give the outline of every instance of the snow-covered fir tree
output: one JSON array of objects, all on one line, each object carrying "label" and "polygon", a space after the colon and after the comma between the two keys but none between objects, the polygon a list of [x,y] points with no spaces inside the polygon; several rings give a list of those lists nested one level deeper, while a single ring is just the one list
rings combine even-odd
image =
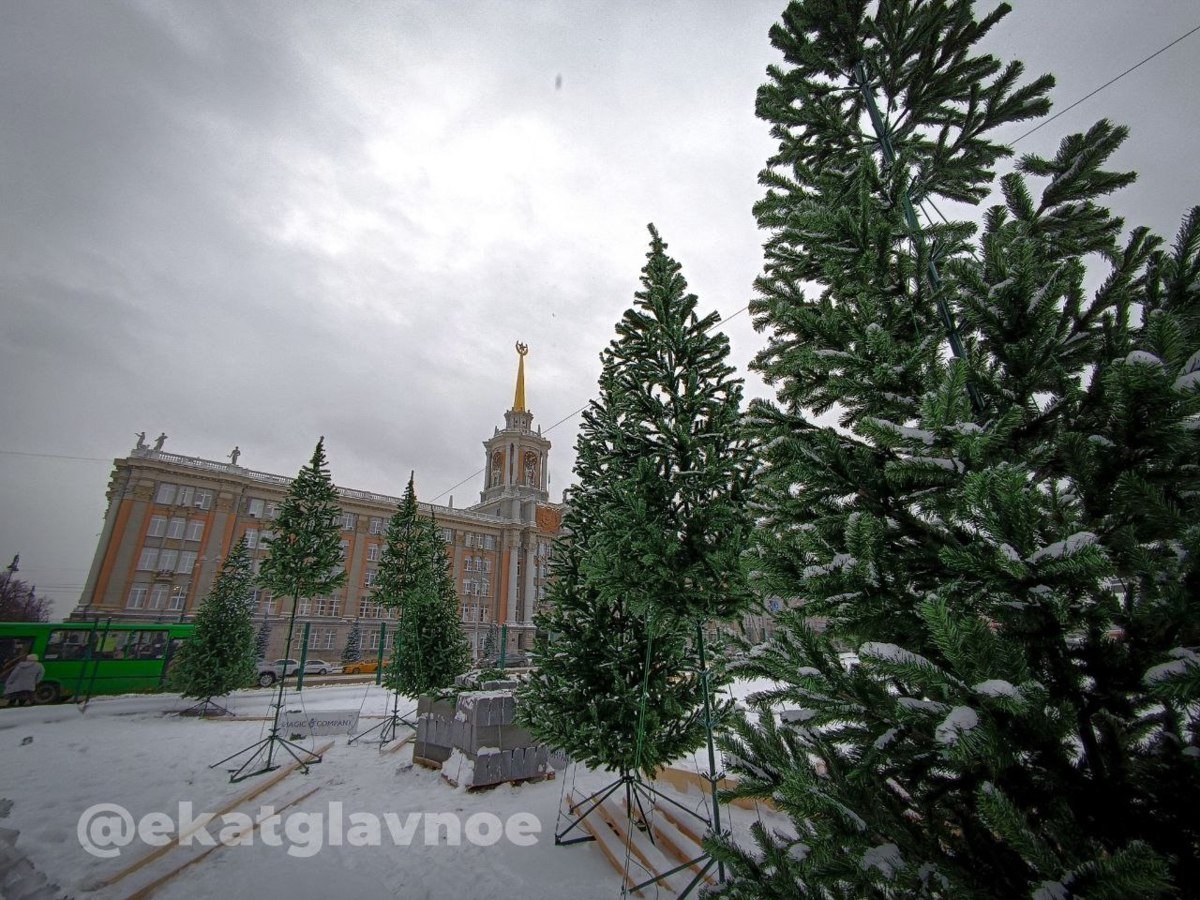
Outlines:
[{"label": "snow-covered fir tree", "polygon": [[[322,436],[317,444],[310,462],[299,471],[278,511],[271,538],[265,540],[268,550],[260,569],[258,583],[277,597],[291,599],[290,615],[294,613],[299,599],[326,595],[344,585],[347,576],[341,554],[339,521],[341,510],[326,462]],[[289,645],[284,652],[291,652],[289,633]]]},{"label": "snow-covered fir tree", "polygon": [[385,686],[401,695],[415,697],[452,686],[456,677],[466,671],[469,665],[469,650],[460,622],[457,596],[444,543],[432,517],[421,515],[418,506],[411,474],[404,496],[388,524],[381,558],[373,585],[372,600],[396,611],[397,618],[392,651],[383,678]]},{"label": "snow-covered fir tree", "polygon": [[191,638],[182,644],[169,669],[169,687],[183,696],[205,702],[251,684],[256,673],[255,634],[251,618],[252,612],[249,601],[254,587],[254,578],[244,540],[237,543],[226,558],[209,592],[199,605],[194,621],[195,628]]},{"label": "snow-covered fir tree", "polygon": [[617,336],[603,354],[598,398],[588,406],[577,444],[577,481],[564,524],[569,537],[556,545],[549,611],[538,622],[546,636],[536,647],[537,670],[521,694],[520,715],[539,740],[561,748],[581,763],[619,771],[652,771],[665,762],[698,747],[705,733],[699,710],[704,700],[689,639],[701,622],[734,614],[748,601],[740,560],[748,529],[744,498],[748,454],[739,432],[741,385],[727,362],[728,341],[716,328],[718,315],[696,316],[697,301],[654,227],[650,225],[651,242],[635,303],[617,325]]},{"label": "snow-covered fir tree", "polygon": [[264,660],[269,649],[271,633],[271,625],[265,615],[263,620],[260,624],[255,639],[255,654],[258,659]]},{"label": "snow-covered fir tree", "polygon": [[362,633],[360,620],[355,618],[348,632],[345,645],[341,655],[341,661],[343,665],[361,660],[362,656]]},{"label": "snow-covered fir tree", "polygon": [[[742,720],[726,745],[744,795],[769,797],[794,821],[794,835],[758,830],[753,852],[717,840],[711,847],[734,874],[729,896],[1143,897],[1194,891],[1200,857],[1200,656],[1200,211],[1188,212],[1172,249],[1142,227],[1128,228],[1103,205],[1103,195],[1132,183],[1133,175],[1105,168],[1126,131],[1105,121],[1064,139],[1053,157],[1025,156],[996,183],[996,164],[1012,152],[992,135],[997,128],[1046,113],[1050,77],[1025,82],[1019,63],[1003,64],[973,47],[1008,10],[1004,6],[976,21],[970,2],[793,2],[770,36],[783,57],[759,92],[758,111],[780,144],[760,179],[768,190],[755,212],[769,239],[752,313],[770,340],[755,363],[779,397],[750,411],[761,450],[758,575],[764,591],[806,603],[782,620],[778,639],[738,664],[745,675],[775,679],[781,687],[760,694],[760,717]],[[929,202],[979,203],[1000,187],[982,223],[919,221]],[[780,703],[807,710],[804,724],[781,724],[770,708]],[[824,635],[806,628],[802,614],[828,620]],[[848,671],[837,649],[856,649],[860,664]],[[837,428],[817,420],[836,413]]]}]

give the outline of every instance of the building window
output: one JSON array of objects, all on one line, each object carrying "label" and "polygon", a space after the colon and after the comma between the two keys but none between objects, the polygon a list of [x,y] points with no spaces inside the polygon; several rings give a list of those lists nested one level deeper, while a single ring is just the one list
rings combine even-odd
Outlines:
[{"label": "building window", "polygon": [[279,504],[272,502],[265,505],[265,517],[270,520],[274,520],[278,516]]},{"label": "building window", "polygon": [[142,609],[145,605],[148,592],[146,585],[136,585],[131,588],[127,603],[127,608],[132,609]]},{"label": "building window", "polygon": [[484,549],[489,550],[496,550],[496,539],[494,535],[486,535],[484,538]]},{"label": "building window", "polygon": [[371,517],[369,524],[369,533],[373,535],[383,534],[385,525],[383,518]]},{"label": "building window", "polygon": [[453,543],[454,539],[454,531],[450,528],[443,528],[441,531],[442,539],[447,543]]},{"label": "building window", "polygon": [[170,483],[160,483],[155,498],[155,503],[162,505],[173,505],[176,494],[177,485]]},{"label": "building window", "polygon": [[170,586],[166,584],[160,583],[152,586],[150,593],[150,599],[149,608],[152,610],[161,610],[166,605],[170,590]]},{"label": "building window", "polygon": [[340,615],[340,608],[341,604],[340,600],[331,598],[318,598],[316,612],[316,616],[336,616]]},{"label": "building window", "polygon": [[308,598],[302,598],[297,601],[297,614],[301,616],[310,616],[311,600]]},{"label": "building window", "polygon": [[164,549],[159,553],[158,571],[165,571],[174,570],[178,561],[179,551],[174,549]]},{"label": "building window", "polygon": [[364,575],[364,586],[370,586],[374,583],[376,572],[374,569],[367,569]]},{"label": "building window", "polygon": [[261,601],[261,609],[263,614],[268,616],[276,614],[276,602],[273,596]]},{"label": "building window", "polygon": [[262,518],[264,511],[264,500],[255,498],[250,498],[247,503],[247,515],[254,518]]},{"label": "building window", "polygon": [[209,490],[197,490],[195,497],[195,506],[200,509],[207,510],[211,508],[213,497],[213,492]]},{"label": "building window", "polygon": [[176,504],[182,506],[188,506],[192,505],[195,492],[194,487],[188,486],[181,486],[176,497]]},{"label": "building window", "polygon": [[186,597],[186,586],[179,585],[172,587],[168,609],[172,611],[179,611],[183,610]]},{"label": "building window", "polygon": [[162,537],[166,534],[167,521],[166,517],[162,516],[152,516],[147,532],[147,536],[154,537]]},{"label": "building window", "polygon": [[170,520],[167,531],[167,537],[171,539],[182,539],[186,529],[186,522],[185,518],[175,517]]},{"label": "building window", "polygon": [[338,520],[342,530],[354,530],[356,526],[357,515],[353,513],[342,513]]},{"label": "building window", "polygon": [[368,648],[373,651],[378,651],[380,644],[380,630],[375,630],[370,633],[368,637]]},{"label": "building window", "polygon": [[188,523],[185,539],[189,541],[200,541],[203,535],[204,523],[202,520],[195,520]]},{"label": "building window", "polygon": [[157,563],[159,552],[158,548],[148,548],[142,550],[138,565],[138,569],[142,571],[154,571],[157,567]]},{"label": "building window", "polygon": [[380,546],[377,544],[369,544],[367,550],[367,561],[376,562],[380,559]]},{"label": "building window", "polygon": [[247,549],[254,549],[258,547],[259,533],[257,529],[247,529],[244,534],[244,538]]},{"label": "building window", "polygon": [[196,564],[197,554],[195,551],[184,551],[180,553],[178,566],[176,568],[176,572],[180,574],[190,574]]},{"label": "building window", "polygon": [[339,543],[340,560],[344,560],[347,558],[349,550],[349,540],[341,540]]}]

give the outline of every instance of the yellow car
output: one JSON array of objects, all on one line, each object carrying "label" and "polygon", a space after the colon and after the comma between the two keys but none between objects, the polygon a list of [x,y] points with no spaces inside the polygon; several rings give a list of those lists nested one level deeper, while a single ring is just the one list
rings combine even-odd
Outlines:
[{"label": "yellow car", "polygon": [[348,675],[357,674],[373,674],[377,672],[378,668],[378,661],[357,661],[345,664],[342,668],[342,674]]}]

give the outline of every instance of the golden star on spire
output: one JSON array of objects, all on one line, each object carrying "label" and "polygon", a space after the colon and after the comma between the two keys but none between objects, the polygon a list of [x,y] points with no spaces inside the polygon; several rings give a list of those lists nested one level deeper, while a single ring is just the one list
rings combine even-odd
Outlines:
[{"label": "golden star on spire", "polygon": [[519,359],[518,369],[514,399],[513,411],[518,412],[526,412],[525,401],[524,358],[528,353],[528,346],[518,341],[515,346]]}]

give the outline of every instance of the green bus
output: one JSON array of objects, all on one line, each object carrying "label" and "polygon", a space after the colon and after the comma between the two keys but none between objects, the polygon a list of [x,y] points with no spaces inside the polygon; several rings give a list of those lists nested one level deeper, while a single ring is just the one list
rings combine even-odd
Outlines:
[{"label": "green bus", "polygon": [[65,698],[157,690],[164,686],[169,665],[182,642],[191,636],[195,626],[188,624],[89,622],[80,621],[52,623],[0,623],[0,685],[14,665],[31,653],[36,653],[46,672],[34,695],[37,703],[51,703]]}]

